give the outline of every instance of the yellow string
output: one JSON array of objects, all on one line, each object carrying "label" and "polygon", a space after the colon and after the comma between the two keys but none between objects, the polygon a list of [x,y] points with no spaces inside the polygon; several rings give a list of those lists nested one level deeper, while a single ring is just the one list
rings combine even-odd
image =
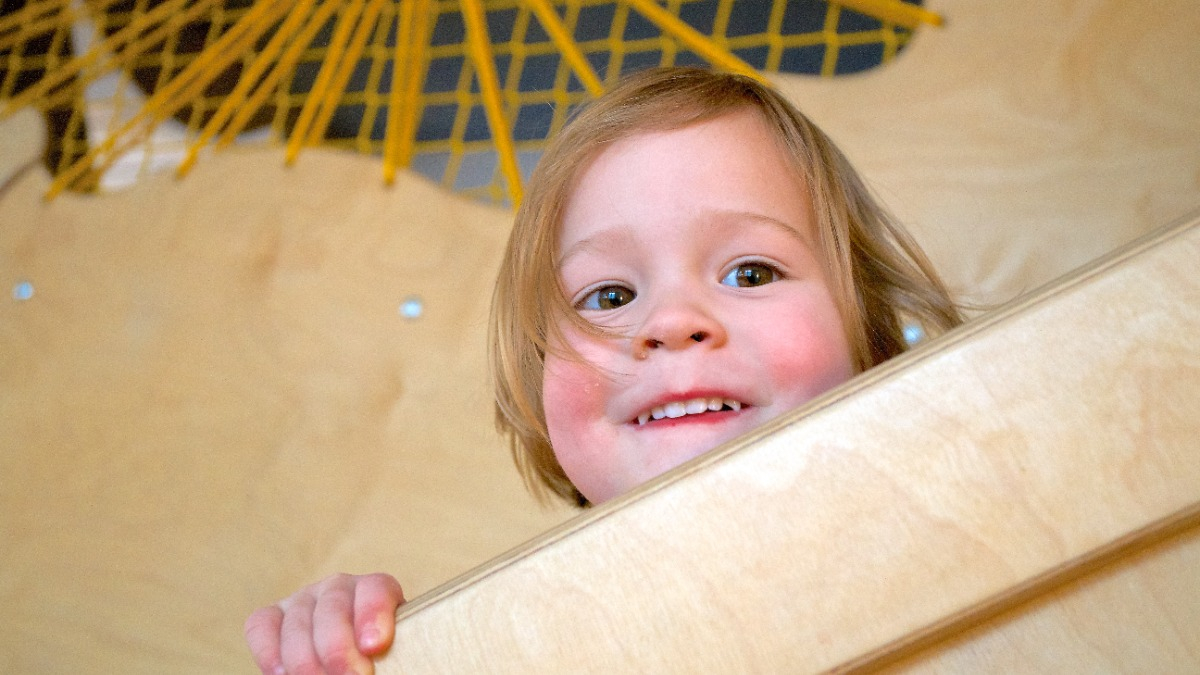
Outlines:
[{"label": "yellow string", "polygon": [[488,36],[484,11],[480,0],[462,0],[462,13],[465,20],[467,36],[480,87],[484,107],[502,171],[507,181],[511,200],[514,207],[520,204],[522,196],[521,179],[510,129],[503,113],[499,84]]},{"label": "yellow string", "polygon": [[[181,175],[191,169],[208,144],[218,149],[232,141],[266,106],[276,105],[275,129],[306,105],[305,97],[318,96],[299,146],[319,138],[330,116],[340,113],[336,105],[362,106],[364,113],[354,138],[328,140],[333,144],[382,153],[385,180],[392,181],[399,167],[409,164],[415,151],[449,154],[442,182],[453,187],[465,156],[490,148],[493,140],[465,141],[466,121],[483,106],[491,127],[523,105],[554,105],[549,131],[552,135],[565,121],[567,109],[604,86],[601,78],[586,75],[598,56],[607,57],[607,71],[615,78],[623,60],[658,52],[658,61],[669,65],[684,48],[706,55],[660,15],[675,17],[689,0],[632,0],[619,4],[604,38],[576,43],[572,34],[583,16],[579,8],[607,4],[594,0],[476,0],[485,26],[492,12],[516,11],[512,35],[503,43],[487,44],[496,96],[471,94],[477,70],[484,90],[487,68],[472,42],[428,46],[427,31],[440,12],[459,14],[461,2],[418,0],[398,0],[394,11],[383,5],[373,34],[356,22],[321,91],[289,93],[286,82],[300,60],[324,60],[330,47],[312,42],[312,36],[335,25],[329,18],[345,13],[349,0],[294,0],[295,8],[325,15],[325,24],[312,25],[289,5],[283,25],[267,33],[259,50],[244,36],[226,47],[238,51],[245,67],[228,94],[205,95],[206,80],[195,75],[176,82],[176,72],[198,55],[179,52],[178,33],[207,11],[212,42],[247,8],[228,9],[224,0],[172,0],[150,7],[148,0],[136,0],[133,10],[109,14],[98,8],[115,6],[119,0],[31,0],[21,9],[0,18],[0,44],[17,46],[0,65],[13,73],[47,72],[22,93],[23,99],[4,101],[10,109],[31,101],[40,107],[62,105],[79,98],[82,86],[113,67],[160,70],[154,90],[174,85],[176,93],[195,97],[182,105],[195,105]],[[825,73],[837,70],[839,51],[850,45],[882,43],[885,63],[908,39],[908,32],[885,20],[878,29],[837,34],[835,27],[794,35],[780,35],[786,2],[773,0],[767,27],[760,33],[727,37],[733,0],[718,0],[709,45],[728,52],[766,48],[766,70],[775,70],[785,50],[816,45],[826,45]],[[67,18],[87,15],[98,25],[94,49],[79,57],[21,53],[34,28],[57,28],[51,49],[69,35]],[[130,114],[119,107],[138,105],[120,89],[104,105],[118,107],[108,131],[122,137],[102,153],[93,153],[93,172],[102,160],[119,158],[111,149],[128,144],[133,135],[145,138],[149,121],[169,113],[166,99],[129,134],[118,131]],[[421,92],[431,59],[471,58],[462,69],[458,92]],[[504,180],[515,173],[516,149],[541,146],[541,140],[514,142],[512,153],[496,152],[500,164],[492,183],[465,190],[482,197],[508,198]],[[415,140],[424,108],[457,105],[450,139]],[[546,67],[545,55],[556,55],[553,91],[521,91],[522,69]],[[635,7],[663,32],[656,36],[625,41],[622,30]],[[367,90],[347,92],[344,77],[366,57],[372,61]],[[828,0],[830,13],[836,19],[843,7],[876,14],[867,4],[898,4],[893,0]],[[63,138],[64,167],[89,149],[85,139]],[[397,41],[392,48],[380,43],[389,36],[379,21],[397,21]],[[510,54],[508,73],[495,75],[495,54]],[[81,129],[85,110],[76,102],[68,128]],[[384,95],[379,76],[391,60],[391,89]],[[531,44],[523,41],[532,26],[543,27],[546,36]],[[494,141],[502,145],[511,138],[512,127],[505,123]],[[404,30],[399,28],[401,12],[412,12]],[[578,79],[585,91],[572,90],[569,80]],[[11,93],[17,78],[11,75],[4,83]],[[383,133],[373,138],[372,125],[378,123]],[[361,0],[361,13],[375,0]],[[355,60],[349,52],[363,46]],[[302,32],[310,39],[295,42]]]},{"label": "yellow string", "polygon": [[[451,94],[454,98],[454,117],[449,136],[450,151],[448,161],[440,183],[449,190],[454,188],[466,150],[465,132],[475,103],[472,90],[476,70],[465,63],[459,70],[456,88]],[[463,43],[464,50],[463,59],[471,58],[471,43],[468,37]],[[429,106],[431,97],[425,99],[425,104]],[[469,63],[474,64],[473,58]]]},{"label": "yellow string", "polygon": [[[228,65],[253,49],[254,45],[263,34],[268,31],[282,13],[286,12],[287,3],[280,3],[275,11],[252,18],[249,14],[228,32],[237,34],[224,48],[229,57],[209,67],[203,65],[188,67],[170,84],[174,85],[179,81],[185,82],[170,99],[150,99],[142,109],[149,113],[149,122],[137,133],[125,141],[126,148],[147,142],[158,124],[186,105],[202,100],[204,91],[214,79],[222,75]],[[104,172],[121,153],[112,153],[99,169]]]},{"label": "yellow string", "polygon": [[[234,88],[221,104],[195,141],[190,144],[183,160],[176,171],[176,177],[183,177],[193,168],[199,153],[237,111],[247,109],[251,112],[257,110],[259,106],[247,106],[247,97],[256,90],[256,85],[265,84],[263,77],[264,73],[281,61],[279,57],[288,40],[294,36],[311,12],[316,0],[300,0],[263,49],[250,65],[244,70]],[[247,122],[251,115],[246,115]]]},{"label": "yellow string", "polygon": [[246,16],[249,20],[241,22],[229,31],[233,36],[224,47],[225,55],[219,58],[214,54],[207,60],[212,62],[211,67],[205,62],[205,57],[210,55],[208,51],[202,52],[195,62],[182,72],[170,84],[182,81],[177,92],[169,99],[148,100],[143,108],[149,111],[151,119],[165,120],[181,108],[202,98],[203,92],[212,81],[223,74],[226,67],[252,50],[255,43],[287,9],[291,3],[276,1],[275,12],[265,12],[251,19],[249,12]]},{"label": "yellow string", "polygon": [[780,34],[787,3],[776,2],[772,5],[772,9],[768,21],[767,32],[769,47],[764,70],[771,71],[777,71],[783,54],[784,48]]},{"label": "yellow string", "polygon": [[710,39],[661,7],[651,0],[623,0],[656,25],[665,33],[675,38],[701,57],[720,68],[744,75],[765,82],[765,78],[755,69],[728,51],[718,46]]},{"label": "yellow string", "polygon": [[608,40],[608,46],[610,51],[609,74],[611,78],[622,72],[628,43],[623,39],[627,26],[630,8],[626,3],[616,3],[613,21],[611,25]]},{"label": "yellow string", "polygon": [[411,162],[417,129],[423,83],[428,52],[420,47],[428,43],[432,29],[431,22],[432,14],[430,0],[417,0],[413,12],[412,43],[413,47],[410,51],[410,64],[406,69],[401,109],[404,113],[398,141],[399,145],[396,158],[398,164],[408,166]]},{"label": "yellow string", "polygon": [[832,77],[836,72],[837,61],[840,53],[840,37],[837,30],[842,6],[834,3],[828,3],[823,28],[825,52],[822,62],[821,77]]},{"label": "yellow string", "polygon": [[899,0],[828,0],[829,2],[843,5],[859,12],[876,18],[883,22],[892,23],[910,29],[916,29],[923,23],[935,26],[942,26],[944,22],[942,15],[919,6],[906,3]]},{"label": "yellow string", "polygon": [[598,96],[604,93],[604,88],[593,69],[563,25],[556,11],[544,0],[523,0],[535,13],[539,21],[581,82],[592,96]]},{"label": "yellow string", "polygon": [[721,0],[718,4],[713,24],[712,34],[726,36],[728,31],[728,25],[732,10],[732,0]]},{"label": "yellow string", "polygon": [[[50,186],[46,198],[51,199],[89,170],[98,156],[106,155],[105,160],[97,170],[102,172],[138,141],[123,138],[133,129],[149,121],[153,126],[190,102],[178,95],[199,77],[206,83],[219,76],[231,62],[243,55],[232,48],[253,28],[261,27],[264,32],[286,9],[289,3],[285,0],[259,2],[255,5],[229,30],[204,51],[176,77],[152,95],[140,111],[114,133],[57,176]],[[117,151],[118,142],[124,140]]]},{"label": "yellow string", "polygon": [[409,63],[415,48],[413,40],[413,20],[414,0],[401,0],[397,22],[397,28],[393,56],[393,64],[388,101],[388,114],[384,142],[384,158],[383,171],[385,183],[391,186],[394,182],[402,146],[399,139],[402,129],[406,126],[403,119],[413,112],[404,107],[404,97],[402,89],[407,69],[415,68],[415,64]]},{"label": "yellow string", "polygon": [[8,38],[0,38],[0,51],[9,51],[18,43],[65,25],[69,26],[78,14],[70,9],[65,13],[48,16],[33,20],[21,26],[21,31]]},{"label": "yellow string", "polygon": [[[187,4],[187,0],[174,0],[155,7],[150,13],[139,15],[110,38],[89,50],[80,61],[79,69],[87,71],[81,73],[80,77],[85,85],[111,69],[128,69],[136,66],[145,52],[151,51],[164,40],[181,30],[187,23],[206,13],[211,13],[221,0],[200,0],[182,12],[173,11]],[[47,95],[43,105],[65,105],[72,96],[69,88],[57,93]],[[168,75],[171,67],[166,61],[173,58],[174,54],[162,54],[160,79]],[[154,23],[158,26],[141,35],[137,35]],[[108,56],[100,65],[94,65],[101,56]],[[68,76],[73,73],[55,71],[55,75]],[[74,61],[63,67],[75,67]],[[57,87],[56,83],[46,82],[51,87]],[[128,41],[124,47],[119,46]]]},{"label": "yellow string", "polygon": [[20,9],[0,18],[0,34],[16,30],[11,36],[0,37],[0,52],[10,51],[18,44],[57,27],[69,27],[75,20],[78,13],[74,8],[67,6],[70,0],[48,0],[44,2],[33,2]]},{"label": "yellow string", "polygon": [[[200,0],[182,12],[176,11],[187,5],[187,0],[171,0],[146,13],[135,16],[131,21],[105,40],[92,46],[85,55],[68,63],[53,74],[56,81],[43,81],[39,86],[45,85],[47,91],[57,87],[59,82],[78,73],[84,84],[89,83],[109,70],[127,68],[145,52],[179,30],[189,21],[212,10],[219,0]],[[47,94],[46,101],[52,105],[62,105],[69,96],[69,92],[63,91],[55,94]]]},{"label": "yellow string", "polygon": [[[66,7],[72,0],[34,0],[23,7],[0,18],[0,33],[4,33],[15,28],[31,23],[46,12],[61,13],[65,6],[68,12],[74,11],[70,7]],[[27,31],[23,31],[25,37],[32,35]]]},{"label": "yellow string", "polygon": [[[47,75],[39,82],[8,102],[5,111],[7,115],[39,98],[47,98],[45,105],[51,106],[61,102],[62,94],[47,96],[47,94],[79,73],[85,83],[96,78],[98,74],[116,65],[122,65],[138,55],[142,50],[124,46],[132,39],[137,37],[151,25],[169,18],[167,23],[148,33],[133,44],[150,45],[160,40],[179,24],[208,9],[219,0],[200,0],[186,12],[177,13],[187,0],[171,0],[156,7],[151,11],[136,17],[127,25],[103,41],[92,46],[85,55],[73,59]],[[94,68],[97,61],[108,56],[100,67]],[[85,69],[90,71],[86,74],[81,74]]]},{"label": "yellow string", "polygon": [[309,93],[287,144],[285,160],[289,166],[294,163],[322,104],[325,100],[326,94],[356,22],[364,7],[366,0],[350,0],[337,24],[316,79]]},{"label": "yellow string", "polygon": [[319,111],[305,141],[307,145],[316,145],[323,136],[351,77],[358,64],[366,43],[375,27],[382,8],[383,0],[370,0],[350,40],[349,44],[332,79]]},{"label": "yellow string", "polygon": [[319,7],[283,53],[275,67],[269,71],[255,91],[239,109],[216,143],[218,149],[228,146],[274,90],[282,77],[293,70],[295,64],[339,6],[337,2],[326,0]]}]

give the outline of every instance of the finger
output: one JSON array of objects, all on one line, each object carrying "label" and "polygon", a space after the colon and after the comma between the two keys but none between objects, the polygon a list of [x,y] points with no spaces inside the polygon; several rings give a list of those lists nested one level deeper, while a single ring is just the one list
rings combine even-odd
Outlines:
[{"label": "finger", "polygon": [[356,578],[348,575],[337,575],[322,583],[313,613],[313,642],[317,654],[327,673],[368,673],[373,671],[371,662],[358,651],[354,633],[354,601]]},{"label": "finger", "polygon": [[280,631],[280,658],[288,674],[297,675],[322,672],[321,664],[313,644],[313,612],[316,602],[313,589],[308,588],[292,596],[287,600]]},{"label": "finger", "polygon": [[247,644],[260,671],[265,675],[280,675],[284,672],[280,652],[280,637],[283,612],[279,607],[274,605],[256,610],[246,620],[244,626],[244,634]]},{"label": "finger", "polygon": [[395,578],[386,574],[372,574],[360,578],[355,591],[354,604],[355,630],[358,640],[359,649],[361,653],[374,656],[382,653],[390,647],[394,636],[396,608],[405,602],[402,588]]}]

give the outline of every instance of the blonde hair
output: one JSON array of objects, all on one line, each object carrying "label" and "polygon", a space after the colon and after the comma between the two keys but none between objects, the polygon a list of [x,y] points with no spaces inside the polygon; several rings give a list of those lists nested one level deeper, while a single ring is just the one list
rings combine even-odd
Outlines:
[{"label": "blonde hair", "polygon": [[917,244],[872,197],[862,180],[831,140],[778,93],[749,78],[695,68],[664,68],[636,73],[584,108],[567,127],[550,142],[529,183],[526,195],[517,213],[493,297],[490,331],[498,429],[508,437],[513,457],[529,489],[540,498],[548,492],[581,506],[587,503],[562,470],[552,450],[542,406],[543,359],[551,344],[561,343],[559,317],[588,327],[562,293],[556,261],[558,232],[564,208],[578,180],[590,161],[615,141],[643,132],[676,129],[748,108],[757,109],[808,186],[825,259],[830,267],[831,285],[844,325],[856,371],[860,372],[908,349],[902,325],[915,321],[928,335],[940,334],[963,321],[946,288]]}]

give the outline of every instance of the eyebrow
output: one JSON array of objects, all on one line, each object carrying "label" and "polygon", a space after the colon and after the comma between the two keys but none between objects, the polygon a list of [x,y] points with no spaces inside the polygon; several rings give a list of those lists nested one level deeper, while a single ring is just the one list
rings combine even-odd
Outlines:
[{"label": "eyebrow", "polygon": [[[783,233],[809,247],[816,246],[810,236],[799,228],[773,217],[753,212],[734,209],[728,210],[716,210],[703,214],[701,224],[706,227],[731,229],[739,225],[749,223],[766,226]],[[629,233],[630,225],[618,224],[601,230],[593,235],[575,243],[562,254],[555,262],[560,269],[566,261],[582,252],[589,250],[614,248],[634,245]]]},{"label": "eyebrow", "polygon": [[733,210],[715,212],[714,225],[718,224],[728,226],[738,225],[748,221],[752,223],[769,226],[773,229],[784,233],[810,247],[816,243],[811,240],[810,231],[816,228],[800,228],[770,216],[752,212]]},{"label": "eyebrow", "polygon": [[590,250],[609,248],[622,244],[629,246],[633,245],[632,238],[629,233],[629,227],[624,225],[617,225],[605,228],[591,236],[576,242],[559,256],[556,261],[556,265],[561,268],[565,262],[574,256],[585,251]]}]

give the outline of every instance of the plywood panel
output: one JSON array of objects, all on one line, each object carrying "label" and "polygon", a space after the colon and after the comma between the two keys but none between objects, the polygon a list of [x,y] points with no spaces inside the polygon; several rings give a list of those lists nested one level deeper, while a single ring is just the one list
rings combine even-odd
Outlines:
[{"label": "plywood panel", "polygon": [[[810,671],[872,665],[996,611],[1015,593],[1038,596],[1105,559],[1122,557],[1167,531],[1200,529],[1200,463],[1194,462],[1200,407],[1200,287],[1193,265],[1200,252],[1199,218],[1139,244],[1125,257],[1105,262],[908,356],[887,364],[799,411],[620,500],[401,612],[396,645],[380,672],[605,672],[633,668],[648,672]],[[1172,636],[1171,620],[1187,627],[1200,605],[1200,586],[1183,586],[1182,615],[1167,618],[1166,637],[1184,640],[1169,656],[1194,656],[1194,636]]]},{"label": "plywood panel", "polygon": [[46,136],[43,122],[36,110],[26,109],[9,119],[0,121],[0,199],[3,199],[6,188],[22,173],[37,165],[40,159]]},{"label": "plywood panel", "polygon": [[[214,673],[254,670],[241,636],[241,623],[251,611],[331,572],[389,569],[416,595],[561,521],[567,510],[541,510],[525,492],[491,424],[484,331],[491,280],[510,221],[509,213],[463,200],[408,175],[392,190],[381,185],[374,160],[315,150],[289,171],[273,153],[225,154],[204,163],[183,183],[162,175],[125,192],[97,197],[66,195],[44,205],[45,174],[31,171],[13,185],[4,202],[37,206],[0,210],[0,268],[6,287],[0,310],[0,600],[6,611],[0,638],[0,672]],[[425,301],[421,318],[407,321],[398,309],[412,295]],[[21,278],[33,284],[33,298],[16,302],[7,292]],[[240,179],[252,190],[230,189]]]},{"label": "plywood panel", "polygon": [[1161,673],[1193,673],[1200,662],[1200,544],[1200,527],[1194,526],[1184,532],[1127,555],[1062,586],[1055,586],[974,627],[952,626],[943,641],[925,645],[889,667],[887,672],[944,673],[1050,673],[1054,672]]}]

